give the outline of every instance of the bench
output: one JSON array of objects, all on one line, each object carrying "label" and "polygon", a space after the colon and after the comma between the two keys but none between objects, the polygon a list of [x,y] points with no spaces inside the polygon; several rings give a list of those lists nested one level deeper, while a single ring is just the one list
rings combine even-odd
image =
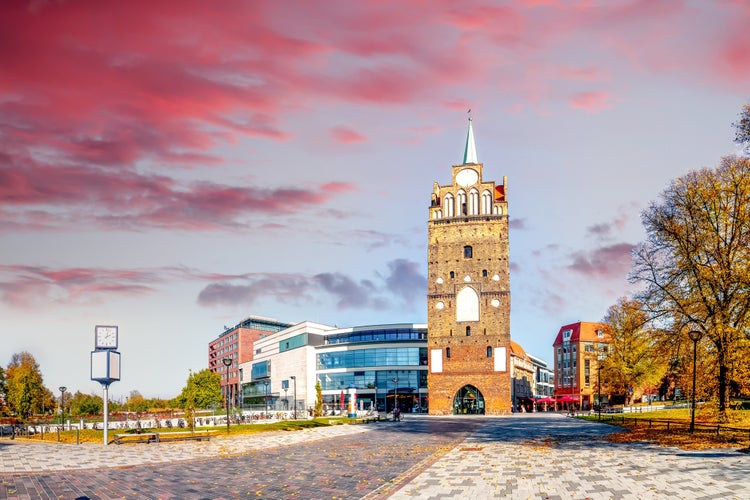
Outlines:
[{"label": "bench", "polygon": [[158,433],[147,433],[129,434],[114,434],[114,444],[135,443],[144,443],[159,442],[159,437]]},{"label": "bench", "polygon": [[199,441],[209,440],[217,433],[213,431],[197,432],[184,431],[180,432],[168,432],[158,433],[146,432],[134,434],[114,434],[114,444],[135,443],[142,443],[184,441],[190,440]]},{"label": "bench", "polygon": [[203,441],[209,441],[216,433],[216,431],[190,432],[189,431],[182,431],[178,432],[166,432],[157,434],[157,442],[188,441],[186,440]]}]

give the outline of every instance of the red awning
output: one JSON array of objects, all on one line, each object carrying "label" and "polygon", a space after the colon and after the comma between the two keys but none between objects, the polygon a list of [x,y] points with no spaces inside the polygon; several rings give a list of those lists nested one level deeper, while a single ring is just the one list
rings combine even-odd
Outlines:
[{"label": "red awning", "polygon": [[578,402],[580,398],[577,396],[570,395],[567,395],[556,398],[557,402]]},{"label": "red awning", "polygon": [[546,397],[535,400],[538,403],[554,403],[555,401],[555,399],[550,397]]}]

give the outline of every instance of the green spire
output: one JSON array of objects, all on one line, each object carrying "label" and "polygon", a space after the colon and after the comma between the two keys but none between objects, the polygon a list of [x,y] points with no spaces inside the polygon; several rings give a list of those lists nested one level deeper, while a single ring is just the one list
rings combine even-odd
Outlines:
[{"label": "green spire", "polygon": [[469,123],[467,136],[465,150],[463,158],[463,164],[474,164],[478,163],[477,159],[477,155],[473,131],[472,124],[471,111],[469,108]]}]

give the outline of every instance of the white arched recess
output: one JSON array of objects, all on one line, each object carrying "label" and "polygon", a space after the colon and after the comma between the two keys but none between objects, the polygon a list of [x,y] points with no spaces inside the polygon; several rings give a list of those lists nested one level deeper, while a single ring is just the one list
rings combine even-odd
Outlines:
[{"label": "white arched recess", "polygon": [[466,286],[456,295],[456,319],[458,322],[473,321],[479,321],[479,296],[473,288]]},{"label": "white arched recess", "polygon": [[469,215],[479,215],[479,192],[474,188],[472,188],[469,194]]},{"label": "white arched recess", "polygon": [[482,214],[492,214],[492,196],[489,191],[485,190],[482,195]]},{"label": "white arched recess", "polygon": [[454,215],[454,199],[452,194],[448,193],[445,197],[444,200],[445,216],[448,217],[453,217]]}]

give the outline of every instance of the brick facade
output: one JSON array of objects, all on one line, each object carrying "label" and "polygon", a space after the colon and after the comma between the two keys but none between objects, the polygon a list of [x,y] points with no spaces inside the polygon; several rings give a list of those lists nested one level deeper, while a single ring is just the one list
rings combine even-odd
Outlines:
[{"label": "brick facade", "polygon": [[466,163],[452,167],[452,183],[446,186],[434,185],[428,225],[428,361],[429,413],[436,415],[460,413],[459,391],[476,389],[484,401],[484,406],[469,413],[506,414],[511,411],[510,346],[510,304],[508,223],[505,178],[501,186],[482,180],[482,163]]}]

